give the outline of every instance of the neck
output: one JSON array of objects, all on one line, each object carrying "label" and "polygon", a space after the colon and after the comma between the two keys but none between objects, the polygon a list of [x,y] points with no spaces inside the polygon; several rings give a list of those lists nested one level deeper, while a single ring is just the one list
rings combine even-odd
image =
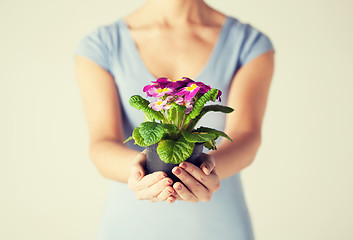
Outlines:
[{"label": "neck", "polygon": [[150,19],[164,25],[173,26],[192,22],[197,23],[205,22],[207,19],[207,13],[209,13],[210,9],[204,2],[203,0],[147,0],[145,4],[142,8],[148,15]]}]

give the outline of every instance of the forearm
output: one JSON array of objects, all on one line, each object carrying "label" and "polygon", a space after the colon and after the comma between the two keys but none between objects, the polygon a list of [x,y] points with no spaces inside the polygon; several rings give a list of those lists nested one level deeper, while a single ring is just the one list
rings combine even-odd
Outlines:
[{"label": "forearm", "polygon": [[126,147],[121,143],[117,141],[111,140],[103,140],[90,145],[89,152],[92,161],[103,176],[110,179],[125,183],[127,183],[130,172],[130,166],[131,162],[134,158],[139,152],[135,151]]},{"label": "forearm", "polygon": [[254,133],[245,132],[243,133],[231,134],[236,137],[230,137],[234,140],[232,142],[225,140],[218,146],[216,151],[211,151],[209,154],[215,158],[216,164],[216,170],[219,177],[222,180],[230,176],[239,172],[243,169],[251,164],[255,157],[259,147],[261,143],[261,138],[260,134]]}]

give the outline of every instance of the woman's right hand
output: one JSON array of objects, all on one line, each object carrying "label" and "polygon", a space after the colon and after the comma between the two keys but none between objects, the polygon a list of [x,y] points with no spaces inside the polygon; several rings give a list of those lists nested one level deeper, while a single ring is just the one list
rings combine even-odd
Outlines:
[{"label": "woman's right hand", "polygon": [[166,201],[169,203],[175,202],[176,198],[171,194],[175,194],[175,191],[172,186],[173,182],[170,178],[168,178],[166,173],[160,171],[145,175],[144,167],[146,162],[146,150],[137,155],[134,159],[130,168],[130,175],[128,181],[128,185],[131,190],[135,192],[135,195],[138,200],[148,200],[152,202],[162,201]]}]

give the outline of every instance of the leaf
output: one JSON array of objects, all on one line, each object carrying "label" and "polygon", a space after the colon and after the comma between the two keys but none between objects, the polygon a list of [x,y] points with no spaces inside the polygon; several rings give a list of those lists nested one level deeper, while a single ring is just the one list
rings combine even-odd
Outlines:
[{"label": "leaf", "polygon": [[197,129],[196,128],[195,132],[203,132],[211,134],[215,134],[216,136],[215,140],[216,139],[220,136],[224,137],[231,141],[232,142],[233,142],[231,138],[225,133],[221,131],[214,129],[205,127],[201,127]]},{"label": "leaf", "polygon": [[171,124],[162,124],[154,122],[145,122],[140,124],[139,132],[141,136],[144,140],[144,143],[148,145],[148,146],[156,143],[160,141],[163,137],[164,133],[168,133],[170,132],[177,131],[177,127],[175,125]]},{"label": "leaf", "polygon": [[215,139],[217,137],[216,134],[201,133],[195,132],[191,133],[185,130],[182,130],[182,134],[185,139],[190,142],[198,142],[200,143],[207,142],[207,141]]},{"label": "leaf", "polygon": [[193,107],[193,109],[187,116],[185,122],[185,124],[188,124],[191,120],[196,118],[201,112],[206,102],[214,99],[217,95],[219,90],[215,89],[211,89],[208,91],[196,101]]},{"label": "leaf", "polygon": [[169,140],[163,140],[158,143],[157,152],[159,156],[163,162],[168,163],[178,164],[184,161],[189,157],[190,157],[193,151],[195,144],[187,141],[182,137],[180,137],[177,141]]},{"label": "leaf", "polygon": [[139,129],[141,128],[137,127],[133,130],[133,134],[132,134],[134,141],[135,139],[135,144],[136,144],[143,147],[149,146],[149,145],[145,143],[144,139],[141,135],[139,131]]},{"label": "leaf", "polygon": [[168,111],[168,115],[167,118],[169,122],[173,122],[171,121],[175,120],[177,112],[176,107],[175,109],[172,105],[171,107]]},{"label": "leaf", "polygon": [[211,150],[217,150],[215,143],[215,140],[211,140],[204,143],[204,145],[205,147]]},{"label": "leaf", "polygon": [[195,118],[191,124],[189,125],[188,130],[192,130],[196,125],[201,118],[207,113],[211,111],[217,112],[230,113],[234,111],[234,109],[226,106],[220,105],[210,105],[203,107],[203,108],[199,115],[196,117]]},{"label": "leaf", "polygon": [[151,103],[149,101],[145,99],[138,95],[132,95],[129,100],[129,104],[133,107],[139,110],[141,110],[145,113],[146,117],[152,121],[155,119],[160,120],[160,121],[164,120],[163,114],[160,112],[156,111],[149,107],[147,106]]},{"label": "leaf", "polygon": [[126,139],[123,143],[123,144],[131,140],[133,140],[133,137],[131,135],[130,137]]}]

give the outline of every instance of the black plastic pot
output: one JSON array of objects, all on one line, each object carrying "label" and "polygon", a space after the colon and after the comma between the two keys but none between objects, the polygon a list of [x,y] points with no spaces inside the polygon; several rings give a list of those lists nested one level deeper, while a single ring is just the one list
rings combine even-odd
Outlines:
[{"label": "black plastic pot", "polygon": [[[179,166],[179,164],[166,163],[161,160],[157,152],[157,149],[158,143],[147,147],[147,155],[146,170],[146,174],[149,174],[157,171],[161,171],[165,172],[168,176],[170,178],[175,182],[180,182],[180,179],[175,176],[172,172],[172,170],[175,166]],[[201,167],[202,161],[199,157],[203,150],[203,143],[196,143],[193,152],[189,158],[184,161],[186,161],[191,163],[197,166],[197,167]]]}]

